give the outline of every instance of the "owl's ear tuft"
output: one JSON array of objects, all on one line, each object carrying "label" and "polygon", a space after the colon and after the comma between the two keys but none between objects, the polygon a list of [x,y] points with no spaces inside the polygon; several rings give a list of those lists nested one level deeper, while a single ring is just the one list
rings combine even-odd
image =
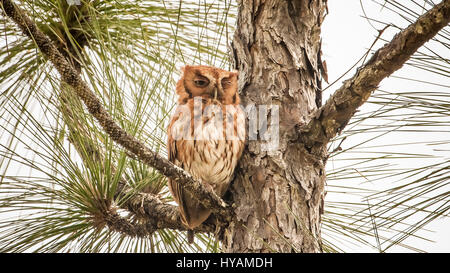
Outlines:
[{"label": "owl's ear tuft", "polygon": [[181,72],[182,73],[186,72],[185,71],[186,66],[180,66],[179,69]]},{"label": "owl's ear tuft", "polygon": [[231,72],[231,76],[235,76],[237,79],[239,75],[239,71],[238,70],[234,70]]}]

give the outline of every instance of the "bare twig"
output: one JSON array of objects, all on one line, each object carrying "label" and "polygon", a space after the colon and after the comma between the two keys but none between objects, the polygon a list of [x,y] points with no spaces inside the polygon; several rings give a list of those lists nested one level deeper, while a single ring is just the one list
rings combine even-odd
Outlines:
[{"label": "bare twig", "polygon": [[368,49],[359,60],[340,76],[334,81],[321,91],[323,92],[325,91],[332,86],[337,82],[340,80],[357,65],[362,61],[362,63],[365,63],[365,61],[370,52],[383,33],[390,25],[386,25],[383,29],[379,30],[378,29],[378,34],[374,41]]}]

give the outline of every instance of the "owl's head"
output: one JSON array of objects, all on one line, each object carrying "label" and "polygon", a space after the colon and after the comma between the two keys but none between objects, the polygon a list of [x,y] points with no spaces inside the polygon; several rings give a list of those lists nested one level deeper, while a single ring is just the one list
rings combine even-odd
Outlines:
[{"label": "owl's head", "polygon": [[230,104],[239,104],[240,100],[237,92],[238,86],[238,72],[232,72],[213,67],[200,65],[196,66],[187,65],[181,69],[182,71],[182,76],[177,84],[177,93],[179,96],[179,103],[182,104],[186,103],[188,99],[200,96],[206,99],[212,98],[216,99],[225,105]]}]

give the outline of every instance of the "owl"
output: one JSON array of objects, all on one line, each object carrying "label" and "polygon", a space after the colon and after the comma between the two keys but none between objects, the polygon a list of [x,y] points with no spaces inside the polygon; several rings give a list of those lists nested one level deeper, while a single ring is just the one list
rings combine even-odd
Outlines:
[{"label": "owl", "polygon": [[[168,159],[176,165],[190,173],[192,177],[214,191],[217,195],[222,197],[227,191],[235,168],[244,148],[245,132],[245,115],[239,104],[240,100],[237,91],[238,73],[207,66],[188,66],[182,67],[182,75],[176,86],[176,92],[178,96],[178,102],[175,111],[170,120],[168,131]],[[169,188],[179,207],[183,223],[191,230],[203,223],[210,216],[211,211],[200,204],[189,192],[185,191],[181,185],[169,179]],[[189,242],[193,239],[192,230],[188,235]]]}]

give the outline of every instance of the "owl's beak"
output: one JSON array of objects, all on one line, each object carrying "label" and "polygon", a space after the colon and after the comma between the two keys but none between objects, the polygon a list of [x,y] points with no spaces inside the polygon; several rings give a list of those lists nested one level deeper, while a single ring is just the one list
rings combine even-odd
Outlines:
[{"label": "owl's beak", "polygon": [[214,99],[221,98],[222,98],[224,94],[222,90],[216,86],[214,88]]}]

